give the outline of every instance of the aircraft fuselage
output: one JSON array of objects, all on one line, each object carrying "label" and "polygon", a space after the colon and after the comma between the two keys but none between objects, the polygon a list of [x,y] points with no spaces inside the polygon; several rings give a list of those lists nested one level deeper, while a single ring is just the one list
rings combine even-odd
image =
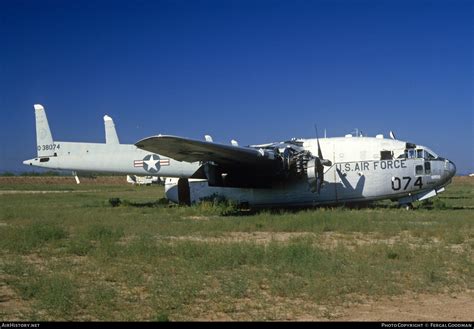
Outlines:
[{"label": "aircraft fuselage", "polygon": [[[321,147],[330,157],[333,165],[325,167],[324,182],[319,194],[312,191],[306,178],[300,177],[274,182],[270,188],[241,188],[218,186],[210,186],[206,180],[189,180],[189,202],[193,203],[214,196],[221,196],[238,203],[256,207],[283,206],[307,206],[333,204],[366,202],[384,199],[390,199],[397,200],[401,203],[409,203],[436,195],[444,190],[444,186],[448,184],[455,173],[456,169],[451,161],[438,157],[428,148],[390,139],[359,137],[351,138],[334,138],[320,139]],[[165,182],[166,196],[174,202],[182,202],[183,189],[178,183],[178,179],[169,178]],[[318,153],[315,149],[315,140],[305,140],[303,146],[314,153]]]},{"label": "aircraft fuselage", "polygon": [[[70,170],[80,172],[117,173],[121,174],[152,175],[168,177],[190,177],[199,167],[199,163],[192,163],[177,161],[173,159],[139,149],[133,144],[78,143],[54,141],[53,144],[46,146],[51,149],[49,156],[43,156],[24,161],[24,164],[57,170]],[[44,145],[38,145],[37,147],[44,147]]]}]

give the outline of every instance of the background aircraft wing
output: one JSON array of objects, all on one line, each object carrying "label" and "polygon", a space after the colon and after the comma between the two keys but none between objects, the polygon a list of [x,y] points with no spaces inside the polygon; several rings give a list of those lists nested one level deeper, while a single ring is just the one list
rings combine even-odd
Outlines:
[{"label": "background aircraft wing", "polygon": [[229,165],[234,166],[239,164],[243,165],[260,166],[267,166],[274,163],[274,154],[266,150],[232,145],[228,145],[211,142],[190,139],[181,137],[165,135],[149,137],[139,141],[135,145],[139,148],[151,152],[163,155],[179,161],[193,162],[198,161],[207,162],[211,161],[221,165]]}]

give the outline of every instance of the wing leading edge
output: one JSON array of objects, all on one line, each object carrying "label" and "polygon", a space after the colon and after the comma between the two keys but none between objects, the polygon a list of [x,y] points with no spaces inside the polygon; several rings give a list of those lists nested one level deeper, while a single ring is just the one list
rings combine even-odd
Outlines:
[{"label": "wing leading edge", "polygon": [[206,178],[210,186],[257,188],[270,188],[276,182],[291,179],[307,179],[312,191],[318,190],[316,182],[322,180],[322,175],[318,169],[322,167],[320,159],[293,142],[276,143],[265,145],[243,147],[233,144],[229,145],[165,135],[159,135],[146,138],[134,144],[139,148],[147,151],[164,155],[179,161],[194,162],[199,161],[202,165],[192,178]]},{"label": "wing leading edge", "polygon": [[167,135],[149,137],[139,141],[135,145],[139,148],[151,152],[161,154],[179,161],[194,162],[198,161],[205,162],[211,161],[222,165],[233,166],[239,165],[265,166],[273,164],[275,159],[273,152],[269,152],[263,149],[259,149],[222,144]]}]

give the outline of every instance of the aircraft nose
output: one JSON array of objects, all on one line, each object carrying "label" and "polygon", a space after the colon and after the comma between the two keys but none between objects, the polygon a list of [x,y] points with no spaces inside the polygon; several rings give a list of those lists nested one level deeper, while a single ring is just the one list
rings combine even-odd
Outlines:
[{"label": "aircraft nose", "polygon": [[455,175],[456,171],[456,167],[454,163],[450,160],[448,160],[448,163],[447,170],[449,174],[450,179],[451,178]]}]

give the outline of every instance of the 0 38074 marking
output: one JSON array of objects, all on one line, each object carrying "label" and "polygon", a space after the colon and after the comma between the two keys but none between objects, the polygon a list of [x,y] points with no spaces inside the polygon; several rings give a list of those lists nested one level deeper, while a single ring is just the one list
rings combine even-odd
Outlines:
[{"label": "0 38074 marking", "polygon": [[37,148],[38,151],[42,151],[53,150],[60,149],[60,144],[49,144],[45,145],[38,145]]}]

